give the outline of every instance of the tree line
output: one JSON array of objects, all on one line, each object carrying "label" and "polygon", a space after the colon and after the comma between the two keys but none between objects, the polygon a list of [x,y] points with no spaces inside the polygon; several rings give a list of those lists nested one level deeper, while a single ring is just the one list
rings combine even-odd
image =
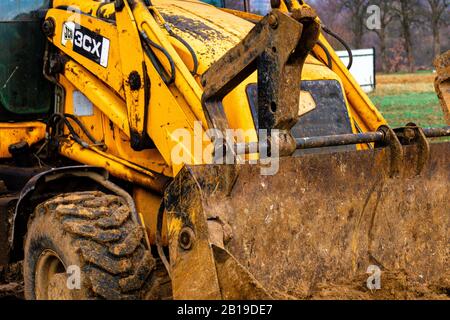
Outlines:
[{"label": "tree line", "polygon": [[[376,47],[378,53],[378,70],[385,72],[407,71],[412,72],[417,70],[430,68],[434,57],[445,51],[450,49],[449,32],[450,0],[314,0],[310,2],[317,10],[323,22],[329,27],[346,39],[353,49],[372,47]],[[331,39],[333,45],[339,45]],[[371,25],[375,20],[376,26]]]}]

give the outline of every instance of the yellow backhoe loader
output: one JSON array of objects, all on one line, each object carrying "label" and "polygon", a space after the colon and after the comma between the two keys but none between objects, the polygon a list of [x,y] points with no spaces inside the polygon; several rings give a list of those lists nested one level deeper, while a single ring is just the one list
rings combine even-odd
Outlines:
[{"label": "yellow backhoe loader", "polygon": [[410,122],[401,128],[391,128],[337,56],[323,34],[337,35],[323,25],[315,11],[301,0],[271,1],[271,9],[265,16],[210,5],[196,0],[17,0],[0,2],[0,264],[6,267],[22,260],[26,299],[212,299],[415,298],[419,297],[448,298],[450,144],[445,142],[431,143],[429,139],[450,136],[450,128],[422,128]]}]

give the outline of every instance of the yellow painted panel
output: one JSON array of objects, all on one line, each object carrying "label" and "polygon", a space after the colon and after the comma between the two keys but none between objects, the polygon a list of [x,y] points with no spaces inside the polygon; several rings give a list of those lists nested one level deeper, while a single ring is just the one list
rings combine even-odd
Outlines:
[{"label": "yellow painted panel", "polygon": [[24,122],[22,123],[0,123],[0,158],[10,158],[11,156],[8,150],[9,146],[16,143],[20,142],[25,141],[30,145],[37,143],[45,138],[46,124],[39,122]]},{"label": "yellow painted panel", "polygon": [[[82,14],[80,15],[74,15],[73,12],[59,9],[50,9],[47,14],[46,18],[54,18],[56,27],[55,30],[55,35],[49,39],[55,46],[78,62],[88,70],[94,74],[101,80],[109,85],[116,92],[122,97],[124,97],[123,82],[122,71],[120,61],[119,44],[117,34],[117,30],[114,25],[91,16]],[[62,43],[63,24],[70,21],[83,26],[91,30],[95,30],[95,32],[109,40],[109,50],[107,67],[102,66],[78,53],[73,51],[72,43],[69,40],[64,46]]]},{"label": "yellow painted panel", "polygon": [[[133,191],[133,197],[135,201],[137,210],[143,218],[146,230],[151,244],[155,244],[156,242],[157,219],[158,213],[161,203],[162,197],[153,193],[150,191],[139,187],[135,187]],[[162,245],[168,245],[167,234],[167,222],[165,218],[163,219],[162,236]]]}]

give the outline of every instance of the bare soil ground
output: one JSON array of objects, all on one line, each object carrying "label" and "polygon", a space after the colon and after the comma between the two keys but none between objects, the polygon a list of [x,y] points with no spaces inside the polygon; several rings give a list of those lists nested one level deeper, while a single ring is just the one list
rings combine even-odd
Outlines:
[{"label": "bare soil ground", "polygon": [[[315,290],[304,297],[304,299],[313,300],[450,300],[450,276],[445,276],[440,280],[438,284],[416,283],[411,283],[407,275],[401,272],[383,272],[381,277],[382,281],[382,289],[378,290],[369,290],[366,285],[367,275],[361,275],[357,278],[345,283],[339,285],[329,284],[318,285]],[[10,270],[0,270],[0,299],[23,299],[23,283],[21,280],[21,264],[13,265]]]},{"label": "bare soil ground", "polygon": [[377,74],[377,84],[392,84],[396,83],[397,84],[420,83],[433,83],[437,74],[429,72],[430,73],[420,73],[408,74],[410,73],[402,74]]},{"label": "bare soil ground", "polygon": [[21,263],[10,265],[10,266],[6,268],[0,267],[0,299],[24,299],[23,292],[22,266]]},{"label": "bare soil ground", "polygon": [[356,279],[340,285],[327,284],[318,286],[317,289],[310,298],[314,300],[406,300],[450,300],[450,277],[444,276],[438,283],[412,282],[404,272],[383,272],[381,278],[381,290],[369,290],[366,285],[367,275],[362,275]]},{"label": "bare soil ground", "polygon": [[376,96],[397,95],[401,94],[418,93],[435,93],[434,82],[436,75],[435,73],[416,73],[412,74],[377,74],[376,79],[377,85],[376,90],[373,94]]}]

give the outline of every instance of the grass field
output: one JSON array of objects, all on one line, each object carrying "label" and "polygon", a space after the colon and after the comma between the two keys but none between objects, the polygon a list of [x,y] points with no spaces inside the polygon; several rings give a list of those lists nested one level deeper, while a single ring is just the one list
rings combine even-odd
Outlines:
[{"label": "grass field", "polygon": [[396,127],[403,126],[409,122],[413,122],[423,127],[438,126],[445,126],[444,116],[434,89],[434,82],[435,74],[428,72],[421,72],[413,74],[388,74],[390,75],[381,74],[377,75],[377,87],[376,91],[370,94],[372,100],[382,113],[392,127]]}]

